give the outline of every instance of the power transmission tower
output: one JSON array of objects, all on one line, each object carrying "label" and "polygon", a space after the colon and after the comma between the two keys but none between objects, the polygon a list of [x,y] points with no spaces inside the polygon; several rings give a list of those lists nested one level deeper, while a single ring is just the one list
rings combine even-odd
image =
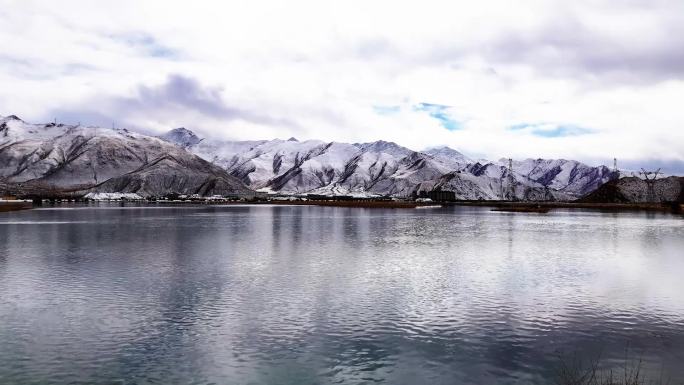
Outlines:
[{"label": "power transmission tower", "polygon": [[649,202],[656,202],[655,182],[661,169],[660,168],[655,171],[647,171],[642,168],[639,174],[643,175],[644,179],[647,184],[647,198]]},{"label": "power transmission tower", "polygon": [[[513,162],[512,158],[508,158],[508,166],[506,170],[502,173],[501,184],[501,200],[515,200],[514,178],[513,173]],[[506,183],[504,183],[504,174],[506,177]]]}]

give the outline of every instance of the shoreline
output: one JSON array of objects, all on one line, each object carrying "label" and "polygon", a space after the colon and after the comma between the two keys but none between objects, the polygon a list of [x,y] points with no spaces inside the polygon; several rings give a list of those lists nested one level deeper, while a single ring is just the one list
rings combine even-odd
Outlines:
[{"label": "shoreline", "polygon": [[[494,211],[513,212],[532,212],[543,213],[556,209],[579,209],[618,212],[637,211],[660,212],[678,214],[684,214],[684,204],[678,203],[598,203],[576,202],[523,202],[501,201],[472,201],[428,202],[377,200],[367,199],[344,200],[268,200],[234,201],[192,200],[109,200],[93,201],[71,200],[68,202],[111,203],[175,204],[236,205],[283,205],[360,208],[411,209],[426,207],[450,206],[489,207]],[[50,203],[36,204],[25,201],[0,201],[0,212],[4,212],[28,209]],[[62,203],[58,200],[53,202]]]},{"label": "shoreline", "polygon": [[429,206],[442,205],[436,202],[431,204],[418,202],[406,201],[384,201],[362,200],[318,200],[296,201],[279,200],[277,201],[242,202],[244,203],[257,205],[262,204],[291,205],[306,205],[330,207],[341,207],[364,208],[415,208],[421,206]]},{"label": "shoreline", "polygon": [[663,212],[680,213],[684,212],[684,204],[678,203],[600,203],[578,202],[514,202],[492,201],[463,201],[461,202],[447,202],[446,205],[472,206],[502,208],[506,209],[525,208],[545,208],[550,210],[562,208],[577,209],[587,209],[611,211],[652,211]]},{"label": "shoreline", "polygon": [[18,200],[16,201],[0,201],[0,212],[6,212],[24,210],[33,209],[33,204],[29,201],[22,201]]},{"label": "shoreline", "polygon": [[[279,205],[305,205],[335,207],[380,208],[409,208],[443,206],[492,207],[490,208],[517,210],[523,212],[527,209],[585,209],[620,212],[625,211],[648,211],[655,212],[684,213],[684,204],[674,203],[598,203],[576,202],[523,202],[501,201],[456,201],[442,202],[438,201],[430,202],[400,201],[360,200],[323,200],[289,201],[285,200],[242,202],[202,202],[202,203],[225,204],[235,204],[233,203],[256,205],[270,204]],[[176,202],[180,203],[193,203],[191,202]]]},{"label": "shoreline", "polygon": [[253,202],[242,202],[249,204],[271,204],[294,205],[307,205],[341,207],[378,208],[409,208],[439,206],[455,206],[488,207],[499,209],[509,209],[513,210],[518,209],[522,212],[527,209],[548,209],[548,210],[565,208],[572,209],[586,209],[616,211],[650,211],[680,213],[684,210],[684,205],[680,204],[676,207],[670,204],[652,203],[598,203],[566,202],[514,202],[492,201],[423,202],[401,201],[366,201],[362,200],[340,201],[321,201],[311,201],[275,201]]}]

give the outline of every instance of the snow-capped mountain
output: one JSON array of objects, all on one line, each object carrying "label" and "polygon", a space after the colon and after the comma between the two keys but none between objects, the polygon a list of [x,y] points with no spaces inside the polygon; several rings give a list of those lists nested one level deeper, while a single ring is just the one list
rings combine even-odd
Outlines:
[{"label": "snow-capped mountain", "polygon": [[[529,179],[555,190],[563,191],[574,196],[582,196],[597,189],[598,187],[614,178],[613,171],[604,166],[598,167],[591,167],[577,161],[561,159],[554,160],[540,159],[527,159],[522,161],[514,161],[513,166],[514,172],[525,176]],[[500,164],[505,165],[508,161],[501,159]]]},{"label": "snow-capped mountain", "polygon": [[605,166],[591,167],[576,161],[532,159],[514,162],[512,173],[505,162],[475,161],[448,146],[415,151],[392,142],[346,143],[312,140],[300,141],[294,138],[286,140],[224,141],[201,138],[188,129],[177,128],[157,138],[125,130],[57,124],[29,124],[14,116],[0,117],[0,181],[3,185],[46,186],[63,191],[90,191],[106,193],[137,193],[143,196],[157,196],[172,193],[212,195],[249,194],[256,190],[289,194],[309,194],[406,197],[435,190],[453,191],[458,199],[574,199],[594,190],[615,176]]},{"label": "snow-capped mountain", "polygon": [[[94,189],[102,191],[110,186],[114,191],[104,192],[141,192],[143,196],[162,195],[169,192],[210,194],[249,193],[250,189],[223,169],[167,141],[122,129],[114,129],[57,124],[29,124],[14,116],[0,117],[0,179],[7,183],[31,183],[62,190]],[[130,183],[115,182],[125,177]]]},{"label": "snow-capped mountain", "polygon": [[200,138],[191,131],[185,128],[181,127],[170,131],[159,137],[166,141],[174,143],[184,148],[196,145],[202,141]]},{"label": "snow-capped mountain", "polygon": [[605,166],[593,167],[575,161],[559,160],[533,160],[515,161],[512,174],[503,162],[475,161],[450,147],[437,147],[418,152],[387,141],[352,144],[314,140],[300,141],[293,138],[288,140],[238,141],[195,140],[196,144],[186,146],[187,140],[173,139],[188,137],[184,128],[183,135],[173,134],[177,129],[161,137],[180,145],[208,161],[220,166],[252,188],[262,191],[295,194],[307,193],[333,195],[381,195],[404,196],[436,189],[455,192],[459,199],[493,199],[510,198],[539,200],[544,199],[574,199],[591,191],[612,178],[612,173]]},{"label": "snow-capped mountain", "polygon": [[460,168],[468,164],[477,163],[458,151],[450,148],[446,146],[441,146],[427,149],[421,152],[430,155],[446,164],[450,166],[455,170]]}]

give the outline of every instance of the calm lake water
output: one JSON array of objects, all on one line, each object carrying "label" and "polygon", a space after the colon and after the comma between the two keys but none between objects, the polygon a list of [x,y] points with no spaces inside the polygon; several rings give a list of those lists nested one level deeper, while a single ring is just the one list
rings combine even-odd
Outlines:
[{"label": "calm lake water", "polygon": [[662,375],[678,384],[684,380],[684,222],[681,216],[639,213],[604,213],[593,211],[553,211],[548,214],[502,213],[480,208],[398,209],[364,209],[294,206],[64,206],[0,214],[0,384],[120,383],[125,384],[215,383],[220,384],[480,384],[547,383],[553,380],[560,357],[589,359],[601,356],[605,365],[622,365],[625,357],[643,360],[644,369],[656,378]]}]

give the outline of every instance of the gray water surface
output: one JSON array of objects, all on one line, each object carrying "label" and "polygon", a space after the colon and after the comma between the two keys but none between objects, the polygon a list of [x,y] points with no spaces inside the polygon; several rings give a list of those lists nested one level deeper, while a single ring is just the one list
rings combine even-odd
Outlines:
[{"label": "gray water surface", "polygon": [[0,214],[0,384],[122,383],[127,384],[333,384],[500,384],[552,382],[561,357],[589,360],[599,356],[606,367],[623,365],[625,360],[643,360],[643,370],[652,377],[665,376],[674,383],[684,382],[684,225],[681,215],[557,210],[545,215],[492,212],[484,208],[372,209],[301,206],[64,206]]}]

